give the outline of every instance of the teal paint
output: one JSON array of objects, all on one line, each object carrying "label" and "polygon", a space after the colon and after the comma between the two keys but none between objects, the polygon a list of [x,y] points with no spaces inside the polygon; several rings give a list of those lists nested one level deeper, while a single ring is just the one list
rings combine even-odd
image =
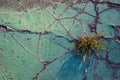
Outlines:
[{"label": "teal paint", "polygon": [[[74,55],[78,52],[74,50],[74,45],[73,41],[80,36],[84,36],[85,32],[89,35],[96,34],[93,32],[91,32],[89,26],[93,26],[95,17],[96,15],[96,11],[94,11],[94,5],[92,2],[84,3],[77,3],[71,7],[72,2],[65,0],[63,3],[59,2],[52,2],[44,0],[45,1],[40,0],[40,5],[36,6],[38,3],[31,0],[29,1],[25,0],[21,0],[21,4],[25,7],[18,5],[19,1],[13,0],[15,1],[5,1],[7,2],[2,1],[0,3],[4,2],[5,5],[1,5],[0,9],[0,80],[119,80],[120,78],[120,53],[119,55],[120,49],[120,26],[119,21],[120,13],[118,8],[120,4],[116,1],[110,2],[113,7],[112,9],[109,9],[103,12],[99,16],[99,22],[96,29],[97,33],[101,36],[104,36],[108,42],[106,51],[102,51],[96,52],[97,56],[93,56],[92,59],[85,62],[83,62],[82,58],[77,57]],[[111,6],[107,3],[103,4],[98,4],[99,11],[101,11]],[[85,8],[85,12],[83,12],[79,9],[82,9]],[[34,8],[32,4],[30,8],[30,4],[33,3],[35,6]],[[45,4],[48,6],[42,6]],[[29,2],[25,4],[25,2]]]}]

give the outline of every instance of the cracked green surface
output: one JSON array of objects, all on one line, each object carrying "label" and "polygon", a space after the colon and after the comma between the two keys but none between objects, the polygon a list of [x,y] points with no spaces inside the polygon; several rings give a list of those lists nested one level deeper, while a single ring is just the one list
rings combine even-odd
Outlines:
[{"label": "cracked green surface", "polygon": [[[96,15],[94,8],[95,5],[91,2],[75,4],[71,8],[71,4],[69,0],[63,0],[63,3],[58,1],[54,2],[45,0],[35,0],[37,1],[32,0],[28,1],[29,0],[14,0],[10,1],[6,0],[0,0],[0,4],[5,4],[0,6],[0,24],[5,26],[12,31],[8,31],[0,27],[0,80],[119,80],[120,78],[120,53],[119,55],[120,49],[120,39],[119,41],[120,33],[120,29],[116,35],[116,30],[111,27],[116,26],[120,27],[120,13],[119,8],[113,8],[105,11],[99,15],[99,22],[97,25],[97,33],[107,39],[108,43],[106,51],[100,51],[95,54],[98,56],[93,56],[91,61],[83,62],[82,58],[75,57],[74,54],[78,52],[73,50],[74,44],[72,40],[76,39],[80,36],[85,35],[85,31],[89,35],[95,34],[90,31],[89,24],[94,24],[94,20]],[[109,7],[105,4],[98,4],[99,12]],[[77,8],[83,9],[84,7],[86,13],[82,12]],[[22,30],[27,30],[31,31],[30,33],[26,31],[27,32],[22,32]],[[117,1],[113,3],[118,3],[119,5],[119,0],[115,0]],[[88,67],[87,66],[87,64],[91,65]],[[37,31],[37,34],[33,33]],[[20,3],[18,3],[21,2],[21,6]],[[117,39],[116,37],[117,34]],[[107,57],[108,54],[108,59]]]}]

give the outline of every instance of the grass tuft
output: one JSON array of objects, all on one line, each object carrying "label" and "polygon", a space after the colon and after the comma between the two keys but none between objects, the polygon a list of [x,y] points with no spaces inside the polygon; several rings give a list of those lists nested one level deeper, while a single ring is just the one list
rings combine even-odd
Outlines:
[{"label": "grass tuft", "polygon": [[78,39],[76,44],[75,45],[75,49],[79,51],[80,52],[76,55],[79,55],[83,57],[85,61],[85,59],[91,57],[93,51],[105,50],[104,43],[103,45],[104,40],[98,39],[97,35],[96,37],[88,36],[86,37],[81,37]]}]

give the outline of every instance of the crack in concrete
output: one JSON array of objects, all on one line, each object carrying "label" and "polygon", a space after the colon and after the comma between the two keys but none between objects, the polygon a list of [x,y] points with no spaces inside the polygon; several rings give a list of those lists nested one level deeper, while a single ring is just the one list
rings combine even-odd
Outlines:
[{"label": "crack in concrete", "polygon": [[[120,4],[118,3],[113,2],[108,0],[104,1],[102,0],[98,1],[100,0],[85,0],[87,1],[86,3],[92,2],[94,5],[94,7],[95,15],[93,15],[85,11],[83,11],[85,10],[74,6],[74,5],[79,3],[83,0],[76,0],[75,2],[71,3],[70,1],[60,0],[51,0],[52,3],[56,2],[60,2],[60,4],[65,4],[67,7],[57,18],[55,17],[51,14],[51,15],[54,19],[54,21],[48,26],[44,32],[36,32],[29,30],[23,30],[15,29],[11,27],[4,25],[1,24],[0,26],[0,30],[4,32],[17,32],[23,34],[35,34],[39,35],[38,41],[37,43],[37,56],[35,55],[30,51],[19,41],[12,35],[11,37],[26,51],[33,56],[43,65],[42,69],[39,70],[32,79],[33,80],[37,80],[40,74],[47,69],[49,73],[54,79],[55,80],[57,80],[55,76],[56,75],[53,75],[51,71],[47,68],[50,64],[54,62],[67,54],[70,49],[68,49],[61,45],[54,42],[56,44],[59,46],[60,46],[66,49],[65,53],[62,55],[53,59],[50,61],[41,61],[41,60],[38,56],[39,51],[38,50],[41,47],[39,46],[40,44],[41,37],[42,35],[55,34],[49,31],[47,31],[51,28],[52,24],[53,24],[57,21],[66,32],[71,38],[72,39],[71,40],[65,37],[60,35],[56,35],[53,39],[58,38],[63,38],[69,42],[70,43],[77,43],[77,40],[72,37],[71,36],[70,32],[71,31],[67,29],[64,25],[64,24],[61,23],[60,20],[67,19],[73,19],[80,22],[80,24],[82,24],[80,19],[77,19],[77,16],[82,13],[84,13],[88,15],[93,17],[94,19],[93,23],[89,24],[90,31],[93,33],[98,34],[96,30],[97,26],[97,24],[101,24],[99,20],[99,14],[101,14],[101,13],[111,9],[118,9],[120,8]],[[102,80],[102,77],[100,76],[99,75],[96,71],[97,68],[99,63],[98,61],[101,61],[105,63],[108,69],[109,69],[113,71],[112,77],[116,79],[119,78],[120,78],[120,75],[117,74],[117,70],[120,69],[120,63],[117,63],[109,60],[109,52],[106,52],[106,56],[104,57],[99,56],[95,54],[93,55],[96,61],[94,65],[94,72],[93,79],[96,80],[96,79],[98,80]],[[112,27],[115,31],[116,36],[111,38],[107,37],[109,38],[103,37],[105,36],[101,36],[98,38],[103,38],[107,40],[108,39],[112,40],[116,40],[120,41],[120,35],[119,37],[120,32],[120,28],[119,24],[118,26],[113,26],[112,24]],[[59,18],[70,8],[74,10],[79,12],[78,13],[78,14],[74,16],[70,17],[63,18]],[[109,7],[108,8],[103,10],[99,12],[98,4],[105,4]],[[81,79],[83,80],[87,80],[87,76],[88,72],[86,72],[85,76]],[[83,26],[82,26],[83,28],[85,27]],[[49,11],[48,13],[50,14]]]}]

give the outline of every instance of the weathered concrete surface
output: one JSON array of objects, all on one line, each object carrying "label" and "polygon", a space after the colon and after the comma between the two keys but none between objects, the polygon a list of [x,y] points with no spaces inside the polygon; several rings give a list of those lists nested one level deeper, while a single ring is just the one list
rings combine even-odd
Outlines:
[{"label": "weathered concrete surface", "polygon": [[[0,0],[0,80],[119,80],[120,78],[120,40],[120,0],[83,0],[68,0],[10,0]],[[89,35],[99,34],[103,38],[107,40],[107,46],[105,51],[101,51],[94,54],[91,60],[83,62],[82,58],[75,57],[76,52],[73,47],[73,43],[74,39],[76,39],[80,36]]]}]

